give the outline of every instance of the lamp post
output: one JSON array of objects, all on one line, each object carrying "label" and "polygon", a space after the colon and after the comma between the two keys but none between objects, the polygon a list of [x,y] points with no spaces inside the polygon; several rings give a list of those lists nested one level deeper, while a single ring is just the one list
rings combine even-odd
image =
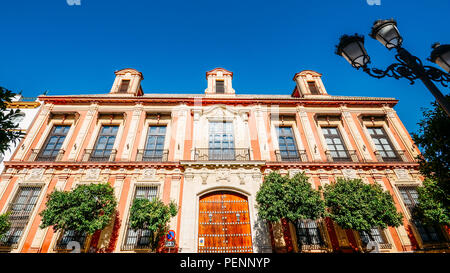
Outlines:
[{"label": "lamp post", "polygon": [[431,66],[424,66],[421,60],[410,53],[402,47],[403,39],[398,30],[396,21],[392,19],[387,20],[378,20],[374,23],[370,36],[377,40],[389,50],[396,49],[397,52],[395,56],[397,63],[392,64],[384,70],[373,68],[369,68],[370,58],[364,47],[364,36],[358,35],[343,35],[337,47],[336,54],[345,58],[354,68],[362,70],[374,78],[392,77],[396,79],[405,78],[409,80],[411,84],[415,84],[415,80],[420,79],[435,97],[437,101],[450,118],[450,104],[432,81],[439,82],[445,87],[448,87],[450,82],[450,45],[442,45],[435,43],[429,60],[437,64],[446,71],[446,72]]}]

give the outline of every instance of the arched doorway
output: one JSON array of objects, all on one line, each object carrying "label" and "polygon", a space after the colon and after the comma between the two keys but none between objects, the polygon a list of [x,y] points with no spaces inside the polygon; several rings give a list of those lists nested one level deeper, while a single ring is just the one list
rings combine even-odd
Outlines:
[{"label": "arched doorway", "polygon": [[248,200],[246,196],[238,193],[227,191],[215,191],[201,196],[199,202],[199,208],[198,249],[198,253],[252,253],[252,240]]}]

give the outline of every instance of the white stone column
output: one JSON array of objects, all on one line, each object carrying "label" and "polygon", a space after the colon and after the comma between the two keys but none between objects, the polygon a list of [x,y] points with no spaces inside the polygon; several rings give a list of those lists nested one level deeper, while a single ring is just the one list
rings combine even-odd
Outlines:
[{"label": "white stone column", "polygon": [[121,156],[119,157],[123,160],[131,160],[132,151],[134,150],[135,141],[137,136],[137,132],[140,122],[141,115],[143,110],[143,108],[142,104],[137,104],[134,108],[133,112],[129,126],[129,128],[124,148]]},{"label": "white stone column", "polygon": [[17,148],[17,152],[12,160],[24,160],[28,150],[31,148],[31,145],[33,141],[36,137],[41,127],[44,126],[44,122],[48,119],[50,113],[53,107],[53,104],[44,104],[46,105],[42,106],[41,110],[38,116],[29,131],[21,146]]},{"label": "white stone column", "polygon": [[313,161],[321,161],[320,153],[319,152],[319,148],[316,141],[314,137],[313,130],[309,121],[308,115],[307,114],[303,106],[299,106],[298,108],[297,106],[297,112],[300,118],[300,121],[305,133],[308,144],[308,147],[312,156]]},{"label": "white stone column", "polygon": [[71,161],[75,161],[77,157],[82,151],[82,145],[84,141],[93,120],[94,120],[95,116],[98,112],[98,105],[96,104],[91,104],[81,126],[82,126],[78,134],[74,143],[74,146],[69,155],[68,160]]},{"label": "white stone column", "polygon": [[355,140],[357,147],[356,147],[360,153],[366,161],[371,161],[371,156],[369,152],[367,147],[365,146],[364,141],[356,126],[352,117],[351,113],[346,110],[346,107],[341,107],[341,109],[343,117],[343,121],[346,122],[351,134]]},{"label": "white stone column", "polygon": [[270,151],[268,143],[268,139],[266,125],[264,119],[264,113],[259,104],[255,110],[256,128],[260,144],[261,158],[261,160],[270,160]]}]

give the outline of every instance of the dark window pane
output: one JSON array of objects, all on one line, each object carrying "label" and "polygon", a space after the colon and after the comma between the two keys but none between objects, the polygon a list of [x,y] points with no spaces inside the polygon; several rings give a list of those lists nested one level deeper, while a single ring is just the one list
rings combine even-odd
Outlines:
[{"label": "dark window pane", "polygon": [[216,93],[221,94],[225,93],[224,86],[224,81],[216,81]]},{"label": "dark window pane", "polygon": [[119,91],[119,93],[126,93],[128,89],[130,82],[130,80],[122,80],[121,85]]},{"label": "dark window pane", "polygon": [[320,94],[315,82],[313,81],[308,81],[308,86],[310,90],[311,94],[317,95]]}]

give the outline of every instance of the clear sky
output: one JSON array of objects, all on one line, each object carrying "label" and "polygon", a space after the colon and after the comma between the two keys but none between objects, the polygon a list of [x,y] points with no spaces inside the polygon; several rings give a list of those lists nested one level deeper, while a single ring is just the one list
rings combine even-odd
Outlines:
[{"label": "clear sky", "polygon": [[[358,33],[366,35],[366,47],[372,58],[373,65],[383,69],[394,60],[394,54],[367,36],[375,19],[395,18],[404,37],[404,47],[428,63],[432,42],[450,43],[449,0],[380,0],[381,5],[369,5],[366,0],[325,0],[319,1],[287,0],[269,1],[239,0],[216,1],[210,0],[159,1],[143,0],[80,0],[82,5],[68,5],[67,0],[0,0],[0,85],[17,92],[23,90],[23,96],[36,96],[49,89],[49,95],[98,94],[109,92],[114,79],[114,71],[129,67],[142,71],[145,78],[142,84],[145,93],[203,93],[206,86],[205,72],[216,67],[222,67],[234,72],[233,86],[238,94],[291,94],[295,84],[292,80],[295,73],[308,68],[323,73],[323,81],[330,95],[395,97],[401,101],[395,108],[410,133],[418,129],[417,123],[421,117],[420,107],[428,107],[433,97],[420,81],[411,87],[407,80],[384,79],[378,80],[352,68],[344,59],[334,54],[338,38],[345,33]],[[450,89],[438,86],[445,95]]]}]

